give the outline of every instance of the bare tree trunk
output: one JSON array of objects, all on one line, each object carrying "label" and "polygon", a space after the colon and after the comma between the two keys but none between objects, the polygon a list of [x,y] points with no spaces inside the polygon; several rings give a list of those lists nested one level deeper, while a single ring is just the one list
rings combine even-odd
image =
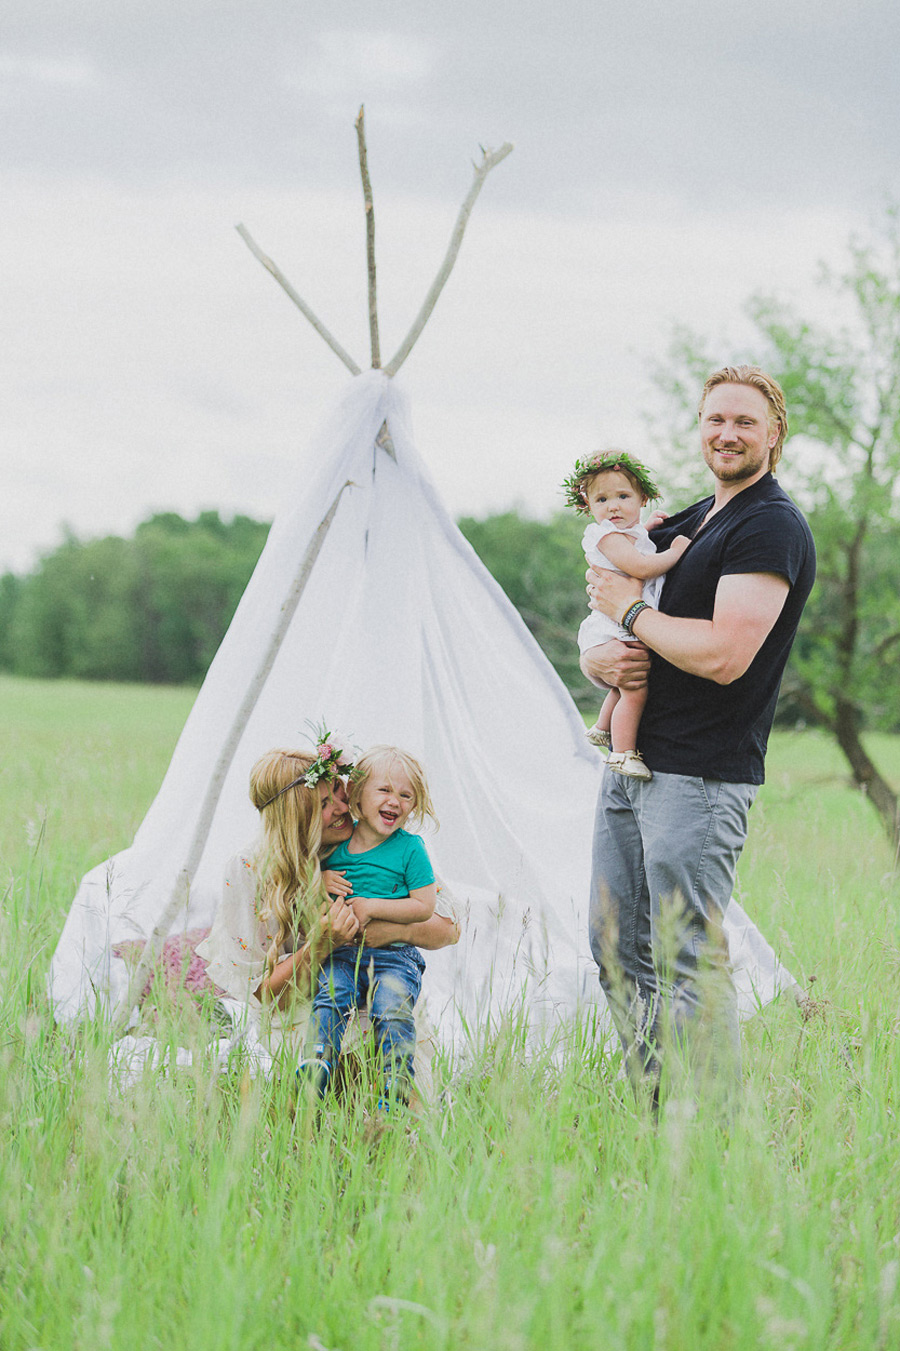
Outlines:
[{"label": "bare tree trunk", "polygon": [[785,692],[799,705],[811,724],[829,733],[837,742],[850,768],[854,784],[871,802],[891,843],[895,868],[900,858],[900,800],[878,770],[862,744],[860,732],[860,717],[858,708],[850,701],[840,697],[835,699],[835,714],[826,713],[813,696],[812,688],[804,679],[785,687]]},{"label": "bare tree trunk", "polygon": [[868,531],[868,521],[861,517],[845,548],[846,573],[842,589],[840,609],[841,626],[837,641],[838,665],[833,715],[830,721],[830,729],[847,760],[856,786],[871,801],[891,842],[895,866],[900,855],[900,803],[897,796],[872,761],[861,741],[861,721],[858,707],[845,693],[853,687],[859,646],[862,551]]},{"label": "bare tree trunk", "polygon": [[892,844],[895,866],[900,855],[900,802],[897,795],[879,772],[863,746],[860,737],[859,712],[849,700],[839,699],[836,705],[833,733],[850,766],[854,781],[859,789],[868,797],[878,814]]},{"label": "bare tree trunk", "polygon": [[863,519],[857,521],[853,536],[845,545],[846,565],[846,576],[841,590],[840,611],[841,625],[837,645],[840,688],[850,688],[859,639],[860,573],[863,546],[867,532],[867,521]]}]

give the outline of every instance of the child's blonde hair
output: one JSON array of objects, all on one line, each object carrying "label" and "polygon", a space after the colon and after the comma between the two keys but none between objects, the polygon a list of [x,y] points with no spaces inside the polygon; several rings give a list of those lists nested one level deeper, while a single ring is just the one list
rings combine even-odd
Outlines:
[{"label": "child's blonde hair", "polygon": [[253,766],[250,776],[250,799],[261,815],[263,838],[257,861],[258,878],[257,913],[265,924],[274,923],[275,931],[267,956],[267,971],[273,970],[285,939],[296,930],[303,939],[317,914],[319,904],[324,897],[319,858],[323,827],[319,787],[309,787],[301,780],[314,763],[314,756],[305,752],[274,749],[263,755]]},{"label": "child's blonde hair", "polygon": [[351,778],[349,801],[351,814],[358,818],[358,807],[362,791],[368,779],[383,774],[390,782],[393,769],[398,765],[408,778],[414,794],[414,805],[409,819],[410,823],[420,825],[429,817],[437,828],[439,824],[430,795],[424,770],[419,761],[409,753],[397,747],[388,745],[376,745],[365,752],[358,760]]}]

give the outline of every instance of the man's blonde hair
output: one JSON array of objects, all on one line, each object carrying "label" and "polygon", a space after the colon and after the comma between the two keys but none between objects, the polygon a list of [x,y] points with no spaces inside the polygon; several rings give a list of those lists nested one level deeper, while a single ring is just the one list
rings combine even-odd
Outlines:
[{"label": "man's blonde hair", "polygon": [[391,745],[375,745],[360,757],[352,774],[350,790],[350,811],[357,819],[361,792],[370,778],[383,776],[392,783],[392,774],[398,767],[406,776],[413,790],[414,798],[413,808],[409,819],[411,823],[421,825],[428,817],[438,826],[437,819],[431,799],[424,770],[419,761],[409,753]]},{"label": "man's blonde hair", "polygon": [[755,365],[742,364],[735,367],[727,366],[710,375],[704,385],[698,409],[698,417],[702,419],[705,403],[712,389],[722,384],[735,384],[748,386],[757,389],[766,398],[769,408],[769,422],[770,430],[776,423],[779,428],[778,437],[770,452],[769,469],[774,472],[781,456],[784,441],[788,431],[788,420],[784,393],[777,381]]}]

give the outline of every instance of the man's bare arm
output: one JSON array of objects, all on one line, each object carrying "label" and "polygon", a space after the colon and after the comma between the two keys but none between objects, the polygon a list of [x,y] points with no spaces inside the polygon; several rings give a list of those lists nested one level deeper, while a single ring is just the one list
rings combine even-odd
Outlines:
[{"label": "man's bare arm", "polygon": [[458,942],[460,935],[460,927],[457,920],[435,913],[427,921],[408,924],[401,924],[388,921],[372,920],[366,927],[362,940],[369,947],[384,947],[393,942],[405,942],[428,951],[438,950]]},{"label": "man's bare arm", "polygon": [[640,612],[633,626],[635,634],[652,650],[680,669],[723,685],[730,684],[746,673],[778,619],[790,589],[787,581],[778,574],[754,573],[722,576],[717,586],[713,617],[711,621],[670,616],[649,608]]}]

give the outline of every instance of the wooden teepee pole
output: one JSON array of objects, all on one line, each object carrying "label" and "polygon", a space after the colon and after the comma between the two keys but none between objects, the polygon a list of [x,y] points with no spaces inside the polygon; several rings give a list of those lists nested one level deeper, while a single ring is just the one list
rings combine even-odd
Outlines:
[{"label": "wooden teepee pole", "polygon": [[258,246],[242,222],[235,227],[238,232],[254,255],[281,286],[328,345],[336,354],[353,375],[361,374],[361,369],[315,314],[287,279],[275,263]]},{"label": "wooden teepee pole", "polygon": [[133,1007],[141,1002],[144,985],[157,958],[161,944],[172,929],[180,910],[188,904],[190,886],[199,865],[225,781],[246,726],[273,667],[281,645],[297,609],[345,490],[353,485],[349,480],[341,486],[309,543],[280,610],[277,621],[223,741],[204,796],[193,835],[171,895],[145,947],[140,961],[129,981],[128,989],[112,1019],[120,1024],[128,1017]]},{"label": "wooden teepee pole", "polygon": [[373,368],[380,368],[381,364],[378,323],[376,289],[375,243],[375,228],[374,205],[368,169],[364,121],[364,107],[361,106],[355,124],[358,141],[360,170],[363,190],[366,221],[368,293],[368,305],[371,351],[371,363]]},{"label": "wooden teepee pole", "polygon": [[488,173],[512,152],[513,145],[507,142],[496,151],[482,149],[482,162],[474,166],[475,173],[472,185],[459,211],[444,260],[419,312],[406,338],[384,369],[389,376],[395,375],[405,361],[419,337],[434,307],[455,263],[470,214]]}]

